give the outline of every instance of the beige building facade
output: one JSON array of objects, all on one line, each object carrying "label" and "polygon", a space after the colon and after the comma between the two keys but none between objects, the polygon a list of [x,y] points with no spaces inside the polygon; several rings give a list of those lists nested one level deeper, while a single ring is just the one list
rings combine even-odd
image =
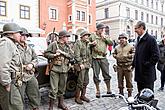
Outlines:
[{"label": "beige building facade", "polygon": [[117,40],[117,38],[119,34],[124,32],[128,34],[131,39],[133,38],[134,40],[137,36],[136,33],[134,31],[134,26],[137,22],[138,21],[144,21],[146,24],[148,32],[153,35],[159,40],[161,39],[163,34],[165,34],[165,9],[164,0],[97,0],[96,3],[96,21],[97,23],[101,22],[106,24],[107,25],[106,32],[108,34],[113,38],[111,39]]}]

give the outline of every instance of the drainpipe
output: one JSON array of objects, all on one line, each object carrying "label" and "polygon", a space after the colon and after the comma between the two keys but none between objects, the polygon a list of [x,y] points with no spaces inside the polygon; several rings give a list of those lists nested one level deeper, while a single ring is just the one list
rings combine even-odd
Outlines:
[{"label": "drainpipe", "polygon": [[[75,4],[75,0],[72,0],[72,34],[76,34],[76,28],[75,24],[76,20],[75,22],[76,16]],[[71,39],[72,39],[73,42],[75,39],[75,37],[73,35]]]}]

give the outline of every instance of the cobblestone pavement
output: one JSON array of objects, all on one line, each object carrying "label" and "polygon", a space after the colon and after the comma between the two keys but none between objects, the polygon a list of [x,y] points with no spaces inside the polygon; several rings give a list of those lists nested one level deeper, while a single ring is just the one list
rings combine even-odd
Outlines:
[{"label": "cobblestone pavement", "polygon": [[[83,105],[79,105],[74,102],[74,98],[66,99],[64,100],[66,104],[69,108],[71,110],[117,110],[121,107],[126,106],[125,101],[124,103],[123,99],[117,98],[104,97],[100,98],[95,98],[95,88],[92,77],[93,77],[92,70],[91,68],[89,74],[90,78],[90,82],[87,88],[87,96],[90,98],[91,102],[89,103],[84,102],[84,104]],[[160,73],[161,72],[157,71],[157,81],[155,83],[155,98],[159,100],[158,105],[158,106],[161,110],[165,110],[165,91],[163,92],[159,92],[157,91],[160,85]],[[110,73],[112,77],[111,82],[111,86],[113,94],[114,93],[118,93],[117,82],[117,78],[116,74],[113,69],[112,67],[115,62],[116,61],[112,58],[114,57],[108,57],[109,61],[110,65],[109,64],[110,69]],[[42,98],[41,103],[40,110],[48,110],[48,100],[47,95],[43,95]],[[100,86],[101,88],[101,94],[106,94],[106,86],[102,80]],[[133,81],[134,88],[133,92],[133,96],[135,96],[137,92],[136,86],[136,82]],[[55,100],[54,109],[55,110],[61,110],[56,107],[57,106],[57,102]],[[127,97],[127,92],[125,88],[125,91],[124,89],[125,97]],[[47,90],[45,90],[41,93],[47,94]],[[102,78],[102,76],[100,74],[101,80]]]}]

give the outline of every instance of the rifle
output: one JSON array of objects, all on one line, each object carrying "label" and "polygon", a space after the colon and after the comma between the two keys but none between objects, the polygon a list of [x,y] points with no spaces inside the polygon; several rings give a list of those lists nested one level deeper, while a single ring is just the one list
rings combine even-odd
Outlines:
[{"label": "rifle", "polygon": [[[50,60],[49,58],[48,60],[48,64],[46,68],[45,75],[49,75],[49,71],[52,69],[53,65],[54,59]],[[58,35],[55,33],[55,28],[54,26],[52,34],[54,35]],[[56,41],[55,42],[56,47],[57,45],[57,49],[59,49],[59,48]],[[56,40],[57,40],[57,39],[56,38]]]}]

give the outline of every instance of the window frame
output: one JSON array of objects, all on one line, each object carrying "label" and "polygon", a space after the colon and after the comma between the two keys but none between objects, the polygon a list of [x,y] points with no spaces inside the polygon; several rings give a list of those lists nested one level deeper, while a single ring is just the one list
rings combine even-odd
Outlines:
[{"label": "window frame", "polygon": [[[0,5],[0,12],[0,16],[7,16],[7,3],[4,1],[0,1],[0,4],[2,3],[6,4],[4,6]],[[4,14],[1,14],[1,8],[4,8]],[[3,12],[2,11],[2,13],[3,13]]]},{"label": "window frame", "polygon": [[[20,19],[30,19],[30,6],[22,5],[20,5]],[[23,11],[23,15],[22,17],[22,13]],[[28,10],[26,10],[27,7]],[[26,17],[27,14],[28,17]],[[22,10],[22,8],[23,8],[23,9]]]},{"label": "window frame", "polygon": [[[49,7],[48,12],[49,16],[49,20],[54,21],[58,21],[58,8],[54,7]],[[53,15],[54,15],[54,16],[53,17]]]}]

